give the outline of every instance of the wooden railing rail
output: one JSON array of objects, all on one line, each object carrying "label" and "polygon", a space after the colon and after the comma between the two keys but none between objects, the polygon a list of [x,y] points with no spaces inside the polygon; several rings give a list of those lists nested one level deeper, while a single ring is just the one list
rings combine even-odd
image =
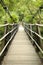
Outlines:
[{"label": "wooden railing rail", "polygon": [[24,27],[25,30],[29,37],[30,37],[32,41],[32,43],[33,41],[36,46],[39,52],[41,52],[42,56],[43,54],[43,33],[42,35],[43,31],[43,24],[31,24],[23,23]]},{"label": "wooden railing rail", "polygon": [[[0,25],[0,29],[3,28],[4,28],[4,34],[0,39],[0,58],[2,56],[5,50],[9,44],[9,43],[17,32],[18,30],[18,24],[14,23],[16,24],[12,23],[14,24],[8,24]],[[0,32],[1,32],[1,31],[0,30]],[[1,35],[1,34],[0,33],[0,35]]]}]

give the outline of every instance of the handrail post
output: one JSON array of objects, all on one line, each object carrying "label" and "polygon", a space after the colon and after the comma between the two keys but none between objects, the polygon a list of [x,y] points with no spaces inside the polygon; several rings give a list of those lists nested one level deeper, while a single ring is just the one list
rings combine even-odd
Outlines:
[{"label": "handrail post", "polygon": [[[30,30],[32,30],[32,25],[30,25]],[[32,37],[32,33],[31,31],[31,35]]]},{"label": "handrail post", "polygon": [[[8,25],[6,26],[5,27],[4,35],[7,34],[8,30]],[[3,40],[5,40],[4,45],[6,44],[6,38]],[[5,24],[7,24],[7,21],[5,21]]]},{"label": "handrail post", "polygon": [[[39,26],[37,26],[38,30],[38,34],[41,35]],[[39,39],[40,41],[41,44],[41,39]]]},{"label": "handrail post", "polygon": [[[8,33],[7,32],[7,30],[8,26],[5,26],[5,29],[4,34]],[[5,21],[5,24],[7,24],[7,21]]]},{"label": "handrail post", "polygon": [[[37,45],[40,45],[40,39],[36,34],[37,41],[35,41],[39,44]],[[36,27],[36,33],[39,34],[39,30],[37,24]]]},{"label": "handrail post", "polygon": [[[13,22],[12,29],[14,28],[14,24]],[[12,31],[11,36],[13,33]]]},{"label": "handrail post", "polygon": [[[33,35],[32,31],[30,32],[32,33],[30,33],[33,39]],[[32,29],[32,25],[30,25],[30,29],[31,31]],[[33,41],[31,39],[32,43],[33,45]]]},{"label": "handrail post", "polygon": [[[38,34],[41,35],[41,32],[39,26],[38,27]],[[41,47],[42,40],[40,38],[40,45]]]}]

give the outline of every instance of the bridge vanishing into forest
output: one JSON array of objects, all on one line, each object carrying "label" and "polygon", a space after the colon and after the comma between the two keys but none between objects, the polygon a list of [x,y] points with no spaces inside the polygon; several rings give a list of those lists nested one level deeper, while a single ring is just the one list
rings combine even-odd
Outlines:
[{"label": "bridge vanishing into forest", "polygon": [[[24,22],[22,26],[21,24],[5,24],[5,25],[0,25],[0,27],[4,27],[5,31],[4,31],[4,36],[2,38],[0,38],[0,65],[43,65],[43,44],[42,44],[43,37],[41,36],[40,27],[43,27],[43,25],[42,24],[25,24]],[[27,36],[26,33],[27,33]],[[34,29],[36,29],[34,30]],[[35,49],[37,49],[35,50]],[[17,34],[16,34],[17,33]],[[15,36],[15,37],[14,37]],[[13,40],[12,39],[13,39]],[[11,41],[12,40],[12,41]]]},{"label": "bridge vanishing into forest", "polygon": [[[6,4],[7,3],[7,0],[5,4],[4,0],[0,0],[0,5],[1,5],[1,7],[3,7],[2,10],[4,9],[7,14],[10,16],[8,18],[10,18],[11,20],[10,22],[12,21],[14,21],[12,22],[13,24],[8,23],[7,20],[5,19],[6,21],[4,22],[6,24],[0,25],[0,65],[43,65],[43,24],[40,23],[43,21],[43,16],[42,15],[43,14],[42,12],[43,12],[43,3],[38,1],[39,3],[38,4],[36,3],[34,8],[34,5],[33,5],[34,3],[31,3],[32,1],[30,3],[32,5],[28,6],[29,5],[29,2],[28,5],[26,5],[27,3],[25,3],[27,11],[26,11],[26,13],[23,12],[25,11],[25,6],[23,5],[24,7],[23,6],[24,10],[22,11],[23,13],[21,13],[21,11],[19,11],[19,10],[22,10],[22,9],[19,9],[19,7],[17,8],[17,10],[15,10],[16,8],[15,8],[15,3],[13,3],[13,1],[11,1],[11,3],[13,3],[14,4],[13,6],[10,4],[10,0],[9,1],[8,4]],[[15,10],[15,11],[17,11],[18,14],[18,17],[21,17],[19,18],[19,21],[22,21],[23,18],[24,18],[24,16],[27,16],[26,18],[28,19],[28,15],[29,15],[30,19],[28,20],[30,22],[28,24],[23,22],[21,25],[20,23],[15,23],[16,22],[16,18],[15,19],[13,18],[14,16],[11,15],[11,12],[10,12],[9,7],[7,7],[7,5],[9,6],[9,4],[10,4],[10,7],[12,6],[12,7],[14,6],[15,9],[14,10],[12,10],[12,12]],[[34,23],[33,20],[34,19],[34,21],[36,21],[37,24],[32,24],[32,23]],[[34,10],[33,9],[31,10],[32,7],[29,6],[33,6]],[[18,3],[20,3],[21,4],[21,2],[18,1]],[[26,15],[27,12],[28,15]],[[40,6],[38,6],[39,4]],[[35,12],[35,10],[37,11]],[[26,21],[25,19],[24,21]],[[37,7],[36,4],[37,4]],[[16,4],[16,5],[18,5]],[[6,16],[5,17],[6,18]],[[2,20],[0,19],[0,20]],[[28,2],[28,1],[27,1]],[[24,4],[24,3],[23,3]],[[20,7],[21,8],[21,7]],[[0,9],[1,10],[1,9]],[[17,10],[18,10],[18,11]],[[2,11],[1,11],[2,12]],[[34,11],[34,12],[33,11]],[[3,13],[2,13],[3,14]],[[4,13],[5,14],[5,13]],[[25,15],[24,15],[25,14]],[[2,16],[2,15],[1,15]],[[37,16],[38,15],[38,16]],[[31,17],[30,17],[31,16]],[[1,17],[0,17],[1,18]],[[7,23],[7,24],[6,23]],[[31,24],[30,24],[31,23]],[[17,34],[16,34],[17,33]]]}]

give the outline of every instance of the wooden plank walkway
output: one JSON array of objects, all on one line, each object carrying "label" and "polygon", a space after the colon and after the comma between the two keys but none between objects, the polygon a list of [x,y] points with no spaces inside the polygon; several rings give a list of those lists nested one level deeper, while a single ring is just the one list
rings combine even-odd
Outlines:
[{"label": "wooden plank walkway", "polygon": [[40,61],[39,57],[35,51],[34,46],[33,48],[32,44],[28,38],[28,37],[25,32],[23,27],[20,25],[19,28],[18,32],[14,38],[11,44],[11,46],[10,46],[6,56],[5,55],[3,62],[2,60],[2,65],[43,65],[41,62],[41,59]]}]

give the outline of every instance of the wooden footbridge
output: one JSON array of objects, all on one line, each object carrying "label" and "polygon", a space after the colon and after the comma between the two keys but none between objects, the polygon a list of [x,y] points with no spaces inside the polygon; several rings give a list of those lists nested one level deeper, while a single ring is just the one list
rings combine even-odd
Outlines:
[{"label": "wooden footbridge", "polygon": [[[43,27],[43,25],[39,25],[39,24],[25,24],[24,22],[23,26],[18,24],[6,24],[6,25],[0,25],[0,27],[5,27],[5,32],[4,33],[5,35],[2,38],[0,38],[0,65],[43,65],[43,45],[42,45],[43,37],[41,36],[41,33],[40,33],[40,27]],[[34,31],[34,28],[35,28],[35,31]],[[37,31],[36,31],[36,28],[37,28]],[[8,28],[10,28],[8,29]],[[10,30],[10,31],[9,31]],[[16,33],[17,33],[17,34]],[[26,34],[27,33],[27,34]],[[16,35],[15,34],[16,34]],[[15,37],[14,37],[15,36]],[[12,39],[13,39],[13,40]],[[11,41],[12,40],[12,41]],[[36,50],[35,49],[36,49]],[[36,51],[37,51],[37,52]]]}]

